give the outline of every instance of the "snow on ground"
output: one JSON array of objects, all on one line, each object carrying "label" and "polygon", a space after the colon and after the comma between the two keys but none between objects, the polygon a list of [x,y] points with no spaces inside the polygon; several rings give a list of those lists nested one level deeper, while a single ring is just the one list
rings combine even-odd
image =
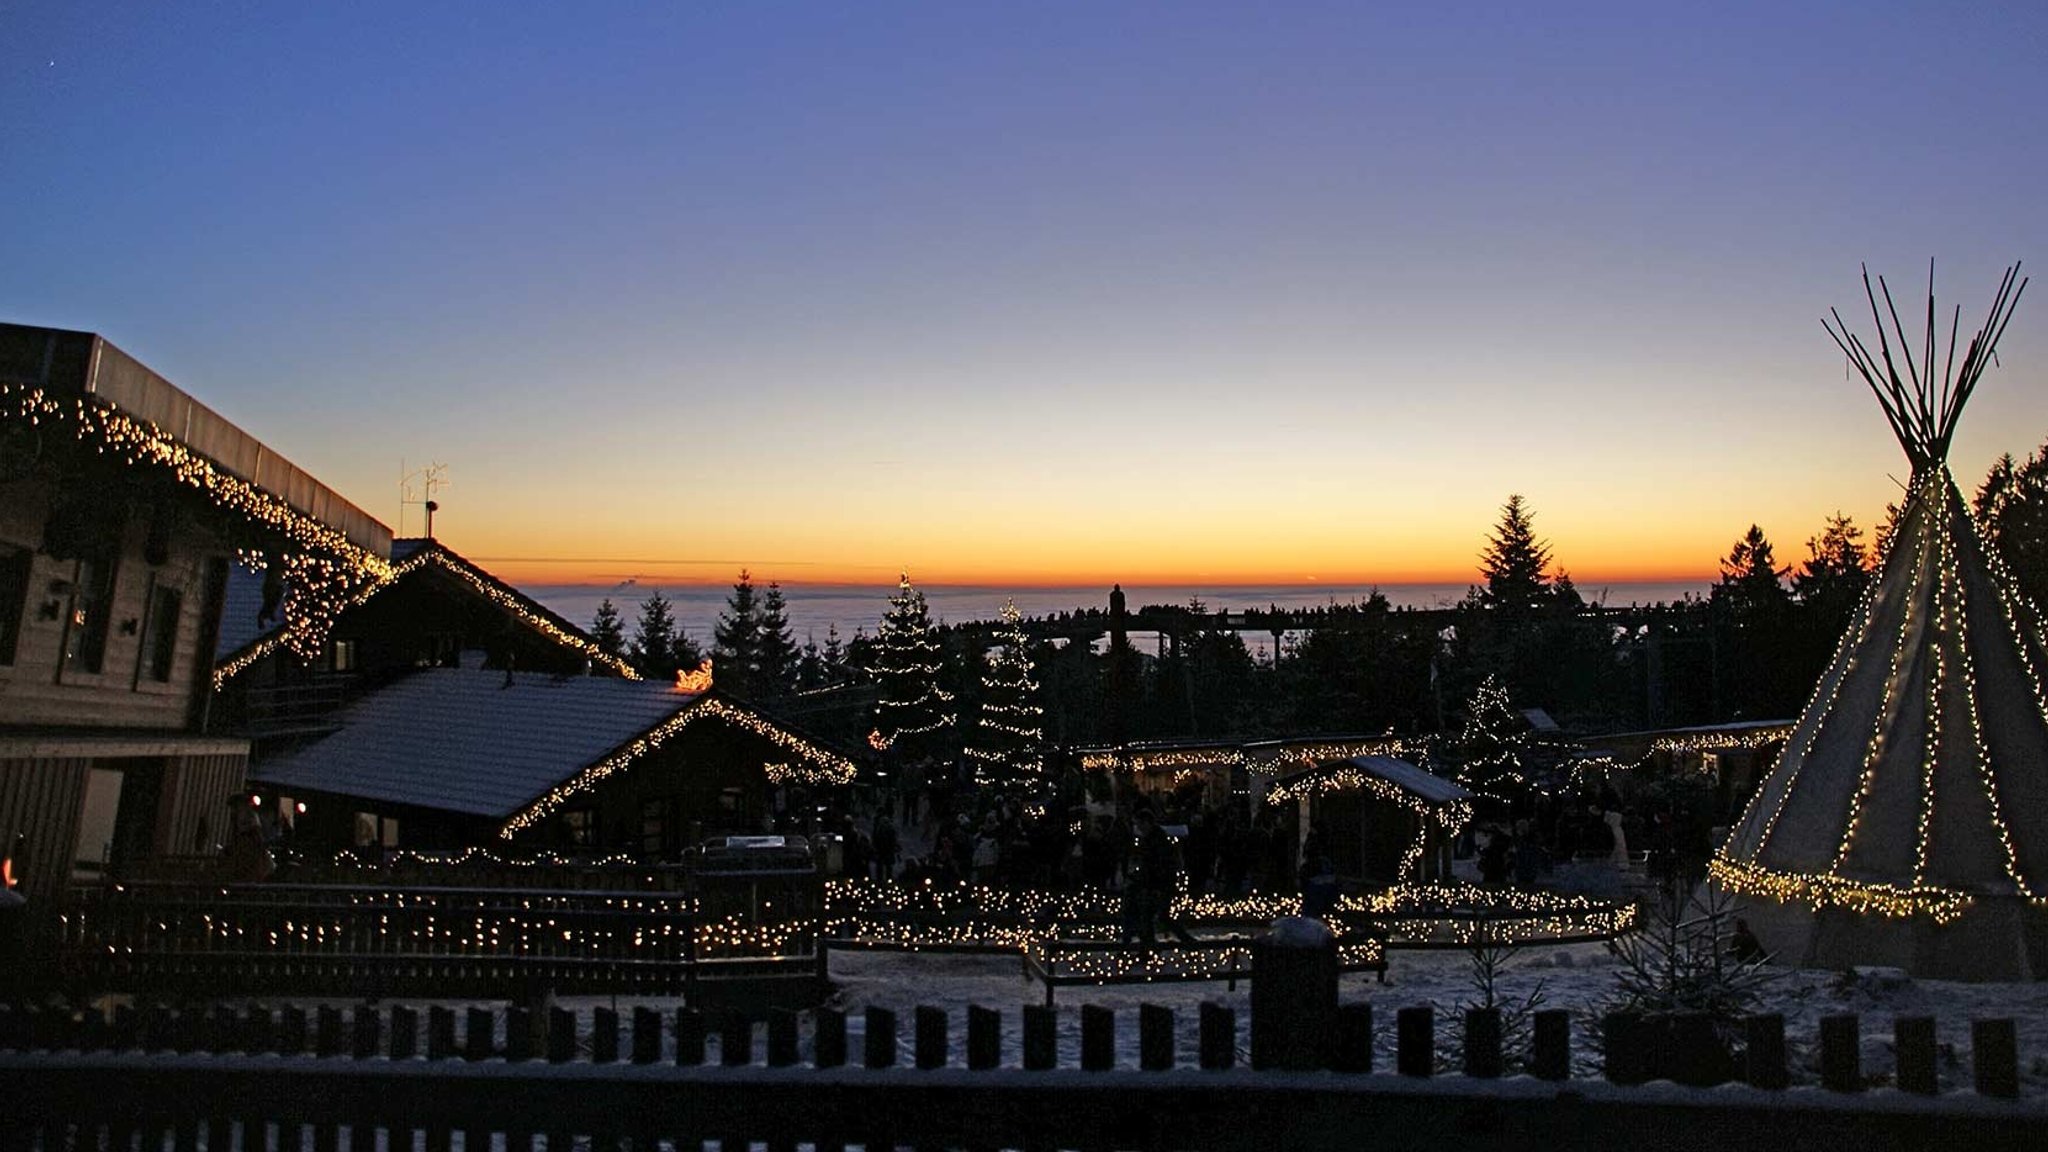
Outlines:
[{"label": "snow on ground", "polygon": [[[1852,978],[1834,972],[1790,971],[1769,991],[1769,1007],[1784,1014],[1798,1079],[1817,1080],[1818,1020],[1825,1015],[1854,1012],[1861,1019],[1863,1071],[1874,1080],[1890,1077],[1894,1020],[1901,1015],[1930,1015],[1936,1020],[1944,1089],[1966,1088],[1970,1081],[1970,1024],[1973,1019],[2010,1016],[2016,1020],[2023,1080],[2029,1093],[2048,1092],[2048,984],[1971,984],[1912,980],[1889,970],[1871,970]],[[905,1060],[909,1051],[912,1009],[921,1005],[946,1009],[954,1062],[964,1062],[965,1009],[974,1004],[1004,1011],[1005,1063],[1020,1063],[1021,1006],[1043,1003],[1043,986],[1024,977],[1016,958],[937,954],[835,953],[830,964],[835,990],[831,1005],[848,1010],[851,1050],[857,1054],[862,1009],[872,1006],[895,1009]],[[1218,982],[1059,987],[1061,1065],[1079,1064],[1079,1004],[1096,1004],[1116,1009],[1120,1067],[1136,1065],[1138,1005],[1152,1003],[1175,1010],[1180,1060],[1193,1062],[1200,1004],[1211,1000],[1236,1010],[1240,1050],[1248,1046],[1249,982],[1240,981],[1235,992]],[[1598,1069],[1589,1039],[1601,1006],[1615,994],[1617,962],[1603,944],[1529,948],[1510,957],[1496,986],[1497,997],[1510,1004],[1541,994],[1541,1007],[1565,1009],[1573,1013],[1575,1062],[1589,1075]],[[1340,982],[1340,1001],[1373,1004],[1377,1068],[1392,1069],[1395,1011],[1427,1003],[1436,1008],[1440,1045],[1451,1017],[1478,999],[1469,955],[1459,951],[1390,951],[1385,984],[1368,974],[1345,975]]]}]

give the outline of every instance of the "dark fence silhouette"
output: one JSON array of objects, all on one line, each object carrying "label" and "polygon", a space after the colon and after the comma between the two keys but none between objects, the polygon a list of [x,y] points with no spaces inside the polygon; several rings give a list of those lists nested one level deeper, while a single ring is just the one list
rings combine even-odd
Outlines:
[{"label": "dark fence silhouette", "polygon": [[[9,1089],[0,1124],[7,1148],[205,1148],[210,1152],[311,1147],[318,1152],[415,1146],[445,1152],[459,1132],[466,1148],[532,1152],[538,1134],[551,1152],[584,1137],[597,1149],[812,1144],[819,1147],[1110,1148],[1430,1147],[1551,1148],[1911,1147],[2036,1148],[2048,1146],[2048,1100],[2021,1100],[2014,1022],[2004,1018],[1973,1023],[1970,1089],[1942,1092],[1931,1018],[1898,1018],[1896,1087],[1870,1090],[1859,1067],[1857,1018],[1828,1016],[1819,1029],[1820,1087],[1791,1089],[1782,1018],[1750,1018],[1741,1084],[1714,1088],[1640,1085],[1653,1067],[1689,1065],[1668,1046],[1703,1034],[1631,1016],[1604,1019],[1605,1075],[1574,1081],[1570,1019],[1563,1011],[1538,1013],[1527,1052],[1506,1052],[1493,1010],[1472,1010],[1463,1021],[1461,1051],[1446,1061],[1429,1007],[1396,1012],[1393,1069],[1375,1067],[1373,1006],[1344,1005],[1320,1071],[1241,1068],[1234,1012],[1204,1004],[1192,1053],[1180,1050],[1173,1012],[1150,1004],[1138,1012],[1135,1068],[1118,1041],[1118,1015],[1097,1005],[1081,1008],[1077,1062],[1063,1059],[1059,1010],[1025,1006],[1018,1045],[1005,1044],[1003,1012],[970,1007],[958,1038],[945,1010],[918,1007],[907,1022],[879,1007],[860,1013],[771,1011],[763,1022],[735,1013],[596,1009],[587,1028],[569,1011],[338,1008],[179,1012],[158,1005],[103,1015],[30,1008],[0,1009],[0,1082]],[[1289,1068],[1284,1051],[1262,1063]]]}]

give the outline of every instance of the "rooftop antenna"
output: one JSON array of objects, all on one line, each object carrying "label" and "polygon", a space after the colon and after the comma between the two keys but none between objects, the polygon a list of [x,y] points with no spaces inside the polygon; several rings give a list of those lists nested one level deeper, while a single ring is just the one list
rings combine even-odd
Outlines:
[{"label": "rooftop antenna", "polygon": [[433,517],[440,507],[434,495],[450,483],[446,478],[447,465],[436,462],[408,473],[401,459],[399,537],[404,536],[405,510],[408,505],[422,505],[425,513],[425,538],[433,539]]}]

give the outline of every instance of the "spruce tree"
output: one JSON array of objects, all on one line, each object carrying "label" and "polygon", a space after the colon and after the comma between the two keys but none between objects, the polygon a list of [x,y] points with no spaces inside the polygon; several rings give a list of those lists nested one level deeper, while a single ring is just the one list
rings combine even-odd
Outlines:
[{"label": "spruce tree", "polygon": [[629,654],[630,661],[641,674],[651,679],[671,679],[676,671],[674,652],[675,625],[670,602],[656,589],[643,603]]},{"label": "spruce tree", "polygon": [[699,669],[705,660],[698,644],[688,636],[685,630],[678,624],[672,645],[673,661],[679,671]]},{"label": "spruce tree", "polygon": [[941,647],[922,592],[914,589],[905,573],[881,623],[872,671],[881,691],[876,710],[876,730],[882,742],[906,760],[943,753],[956,721],[951,695],[939,687],[942,660]]},{"label": "spruce tree", "polygon": [[847,673],[848,657],[846,647],[841,641],[835,624],[828,624],[828,632],[826,642],[821,652],[821,661],[828,682],[840,682],[848,679]]},{"label": "spruce tree", "polygon": [[742,568],[735,583],[725,611],[720,614],[714,633],[714,681],[720,688],[742,696],[754,695],[758,687],[760,648],[760,613],[750,573]]},{"label": "spruce tree", "polygon": [[2008,453],[1994,466],[1974,499],[1974,509],[1985,539],[1991,544],[2019,587],[2037,607],[2048,607],[2048,444],[2018,465]]},{"label": "spruce tree", "polygon": [[759,604],[756,627],[755,691],[766,698],[788,695],[796,689],[799,654],[791,635],[786,604],[778,582],[770,582]]},{"label": "spruce tree", "polygon": [[620,657],[625,653],[626,644],[621,617],[612,600],[608,596],[601,603],[594,616],[590,631],[599,651],[608,656]]},{"label": "spruce tree", "polygon": [[1481,554],[1481,572],[1486,578],[1486,586],[1480,594],[1484,606],[1504,616],[1520,618],[1534,613],[1546,600],[1546,571],[1551,555],[1548,544],[1536,538],[1533,527],[1533,513],[1528,510],[1521,495],[1513,493],[1501,510],[1501,519]]},{"label": "spruce tree", "polygon": [[1782,581],[1789,569],[1776,568],[1772,545],[1759,527],[1753,523],[1744,536],[1735,542],[1728,557],[1721,562],[1721,578],[1712,591],[1713,598],[1726,604],[1736,615],[1738,624],[1754,622],[1764,624],[1774,611],[1790,600]]},{"label": "spruce tree", "polygon": [[1014,600],[1006,603],[994,638],[998,646],[984,672],[976,722],[964,753],[974,767],[976,786],[999,796],[1027,801],[1036,797],[1045,780],[1044,714],[1026,638]]}]

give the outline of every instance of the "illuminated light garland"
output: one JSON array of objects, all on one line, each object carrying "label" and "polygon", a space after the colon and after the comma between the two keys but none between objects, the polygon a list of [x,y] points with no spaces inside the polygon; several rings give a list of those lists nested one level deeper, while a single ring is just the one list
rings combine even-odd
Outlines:
[{"label": "illuminated light garland", "polygon": [[1631,904],[1547,892],[1483,887],[1466,882],[1403,883],[1378,893],[1342,898],[1336,907],[1339,914],[1367,915],[1390,940],[1434,944],[1534,944],[1548,940],[1612,938],[1636,929],[1639,911]]},{"label": "illuminated light garland", "polygon": [[[908,736],[918,736],[952,728],[958,717],[945,709],[954,697],[937,686],[937,677],[944,669],[936,627],[930,622],[923,594],[913,588],[906,573],[902,575],[879,629],[877,640],[877,665],[868,670],[882,686],[882,697],[876,704],[878,729],[891,746]],[[890,693],[901,689],[916,694],[911,698],[897,698]]]},{"label": "illuminated light garland", "polygon": [[1854,881],[1831,875],[1792,873],[1732,860],[1718,853],[1709,864],[1710,878],[1731,892],[1769,898],[1784,903],[1804,903],[1817,910],[1832,907],[1899,918],[1927,915],[1939,924],[1948,924],[1963,914],[1975,900],[1970,893],[1938,887],[1910,887]]},{"label": "illuminated light garland", "polygon": [[102,454],[111,452],[127,466],[146,464],[165,470],[177,483],[201,493],[215,505],[283,538],[293,550],[284,554],[286,587],[282,639],[302,658],[311,659],[321,652],[335,613],[361,587],[390,579],[390,561],[354,543],[341,531],[298,510],[287,501],[231,473],[151,423],[81,397],[62,403],[38,386],[0,383],[0,420],[25,420],[33,427],[50,421]]},{"label": "illuminated light garland", "polygon": [[1266,794],[1267,804],[1280,805],[1324,793],[1363,791],[1377,800],[1400,805],[1422,820],[1397,867],[1396,876],[1406,878],[1416,871],[1426,851],[1429,824],[1434,821],[1448,836],[1454,836],[1472,820],[1473,808],[1469,802],[1461,800],[1435,804],[1354,764],[1344,763],[1285,780],[1272,787]]},{"label": "illuminated light garland", "polygon": [[[591,638],[564,628],[549,617],[531,610],[520,596],[501,587],[456,560],[437,545],[430,544],[390,569],[389,577],[359,589],[333,611],[334,617],[360,606],[399,579],[432,564],[456,576],[511,616],[549,639],[570,648],[622,678],[638,681],[642,677],[630,664],[601,650]],[[286,642],[282,632],[261,638],[216,667],[213,676],[214,690],[219,691],[229,680],[267,656]],[[685,685],[679,672],[678,687],[685,691],[709,691],[709,661],[699,667],[706,677],[702,689]],[[238,561],[252,570],[263,570],[261,559],[252,564],[246,556],[238,555]]]},{"label": "illuminated light garland", "polygon": [[797,736],[747,710],[715,697],[701,697],[661,724],[573,776],[506,821],[498,835],[508,840],[557,811],[566,801],[582,793],[656,749],[689,726],[703,719],[719,719],[766,739],[808,762],[812,781],[836,784],[850,782],[857,772],[854,763]]}]

